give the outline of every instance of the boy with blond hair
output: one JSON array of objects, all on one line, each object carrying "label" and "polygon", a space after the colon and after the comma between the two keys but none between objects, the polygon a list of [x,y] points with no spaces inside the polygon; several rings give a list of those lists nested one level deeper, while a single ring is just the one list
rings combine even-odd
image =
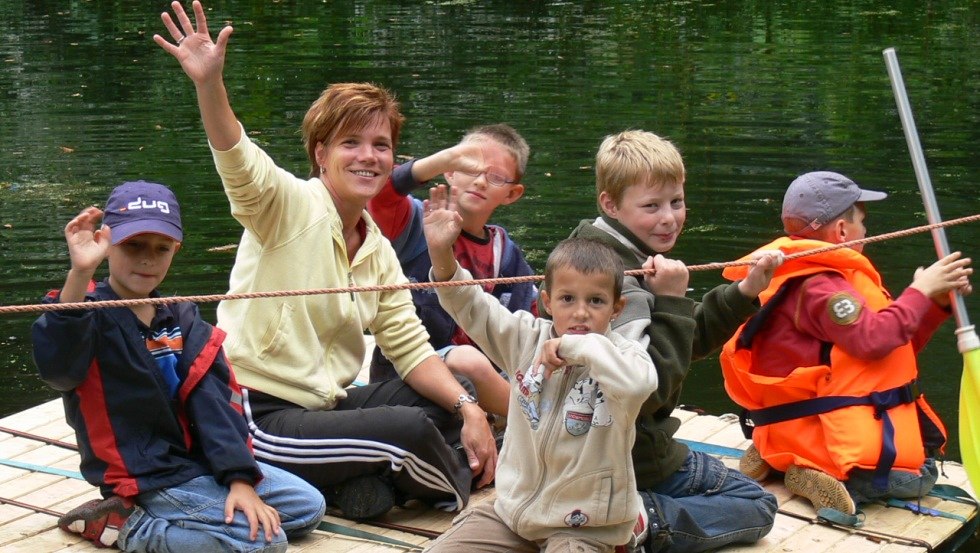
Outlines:
[{"label": "boy with blond hair", "polygon": [[[430,262],[423,233],[423,202],[408,194],[441,174],[449,184],[460,189],[460,198],[455,208],[462,218],[462,230],[453,247],[457,260],[477,279],[533,275],[520,248],[500,226],[487,223],[498,207],[512,204],[523,196],[525,186],[521,183],[531,150],[524,138],[508,124],[493,124],[470,128],[458,144],[421,159],[410,161],[395,168],[386,186],[368,203],[368,209],[384,235],[391,241],[406,275],[412,282],[427,282]],[[430,342],[453,373],[466,377],[474,384],[480,405],[488,412],[503,417],[507,410],[508,384],[486,357],[440,305],[433,288],[423,288],[412,292],[417,312],[430,336]],[[524,283],[488,285],[483,288],[511,311],[522,310],[531,311],[537,298],[537,290],[531,282]],[[397,377],[393,367],[376,347],[371,366],[371,382]]]},{"label": "boy with blond hair", "polygon": [[656,269],[641,280],[628,278],[624,294],[627,299],[627,313],[639,312],[643,315],[618,317],[612,329],[645,345],[657,368],[659,388],[649,396],[636,420],[637,438],[632,452],[638,488],[650,518],[649,550],[696,551],[715,549],[731,543],[756,541],[771,530],[777,506],[775,498],[755,482],[709,455],[693,450],[673,438],[681,422],[670,415],[680,400],[681,388],[693,359],[704,357],[722,345],[746,319],[757,311],[756,297],[767,285],[781,257],[766,252],[742,281],[713,288],[698,303],[687,298],[688,272],[684,264],[661,255],[672,249],[686,221],[685,170],[680,153],[672,143],[652,133],[640,130],[629,130],[605,137],[596,156],[596,189],[600,218],[581,222],[570,236],[594,239],[613,247],[628,269]]},{"label": "boy with blond hair", "polygon": [[[440,303],[510,378],[509,419],[497,473],[495,502],[476,505],[459,514],[452,527],[431,546],[430,552],[481,551],[521,552],[554,551],[612,552],[618,545],[636,546],[645,528],[645,511],[636,489],[630,452],[637,431],[633,422],[648,395],[657,388],[657,372],[644,346],[610,331],[610,322],[622,313],[626,300],[621,296],[624,268],[616,253],[601,243],[585,239],[569,239],[559,244],[548,258],[545,274],[547,292],[542,292],[541,301],[552,320],[541,319],[523,311],[511,313],[492,296],[473,286],[438,287]],[[472,277],[454,258],[452,245],[461,229],[461,216],[454,211],[455,187],[446,200],[446,188],[434,188],[425,221],[433,281],[466,281]]]}]

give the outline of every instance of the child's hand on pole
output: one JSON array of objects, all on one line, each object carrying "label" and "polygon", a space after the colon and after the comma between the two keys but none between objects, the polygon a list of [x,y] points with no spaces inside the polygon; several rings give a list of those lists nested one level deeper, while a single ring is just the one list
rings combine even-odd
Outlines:
[{"label": "child's hand on pole", "polygon": [[965,295],[973,291],[968,278],[973,272],[970,258],[963,258],[961,252],[954,252],[926,268],[920,267],[916,270],[910,287],[918,290],[924,295],[930,298],[943,308],[950,306],[949,292],[957,291]]}]

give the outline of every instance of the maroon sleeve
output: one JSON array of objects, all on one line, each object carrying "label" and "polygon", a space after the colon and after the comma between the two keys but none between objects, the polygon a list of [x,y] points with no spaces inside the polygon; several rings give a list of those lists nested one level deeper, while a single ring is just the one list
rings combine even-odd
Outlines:
[{"label": "maroon sleeve", "polygon": [[916,290],[912,288],[907,288],[903,295],[910,293],[915,293],[927,299],[931,305],[912,339],[912,343],[916,352],[920,351],[928,342],[937,329],[942,325],[950,315],[950,311],[941,307],[933,301]]},{"label": "maroon sleeve", "polygon": [[886,308],[875,312],[866,305],[864,299],[841,275],[834,273],[822,273],[809,278],[804,284],[803,296],[796,322],[799,328],[823,341],[831,342],[853,356],[869,360],[880,359],[896,348],[910,342],[920,329],[933,306],[933,302],[914,289],[907,289],[899,298]]},{"label": "maroon sleeve", "polygon": [[393,180],[389,178],[380,192],[368,202],[367,208],[372,218],[378,226],[384,236],[390,240],[394,240],[408,225],[412,211],[410,198],[397,192],[393,184]]}]

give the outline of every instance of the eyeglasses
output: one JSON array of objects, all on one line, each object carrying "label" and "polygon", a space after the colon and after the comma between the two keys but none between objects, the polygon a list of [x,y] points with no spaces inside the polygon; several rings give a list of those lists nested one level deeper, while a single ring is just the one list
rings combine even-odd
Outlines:
[{"label": "eyeglasses", "polygon": [[502,187],[507,184],[515,184],[517,180],[509,180],[503,175],[499,173],[491,171],[485,171],[476,173],[463,171],[460,172],[474,179],[478,178],[481,174],[486,176],[487,182],[493,186]]}]

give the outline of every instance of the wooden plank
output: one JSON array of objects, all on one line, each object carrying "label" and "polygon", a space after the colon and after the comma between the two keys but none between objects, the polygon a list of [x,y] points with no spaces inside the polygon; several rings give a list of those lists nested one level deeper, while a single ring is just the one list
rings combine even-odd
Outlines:
[{"label": "wooden plank", "polygon": [[[396,508],[381,518],[383,521],[442,533],[449,528],[453,519],[457,513],[446,512],[426,507],[420,507],[417,502],[413,502],[406,508]],[[493,501],[496,491],[492,488],[485,488],[472,492],[469,505],[473,506],[488,501]]]},{"label": "wooden plank", "polygon": [[13,521],[26,516],[30,515],[32,511],[6,503],[0,503],[0,527],[9,524]]},{"label": "wooden plank", "polygon": [[716,434],[729,424],[721,421],[717,417],[707,416],[696,416],[684,422],[675,435],[677,438],[695,441],[705,441],[705,438]]},{"label": "wooden plank", "polygon": [[[836,551],[856,553],[912,552],[922,549],[861,535],[861,530],[852,531],[811,523],[815,513],[807,500],[793,496],[778,478],[772,478],[763,485],[778,498],[781,509],[806,518],[801,520],[783,513],[778,513],[773,531],[756,544],[727,547],[724,552],[774,553]],[[96,551],[94,546],[56,528],[54,517],[7,505],[0,505],[0,553],[39,551],[73,553]],[[63,512],[99,495],[97,490],[80,480],[0,465],[0,496]],[[864,507],[867,518],[865,529],[916,537],[938,545],[961,525],[955,520],[915,515],[907,510],[871,505]],[[37,440],[0,433],[0,457],[38,465],[77,472],[79,460],[76,452]],[[728,416],[714,417],[678,409],[674,414],[684,422],[677,436],[741,450],[748,446],[735,419]],[[70,443],[74,443],[74,434],[64,421],[61,400],[54,400],[1,420],[0,425]],[[289,553],[350,552],[360,553],[406,551],[401,547],[318,531],[289,545]],[[386,522],[439,532],[448,528],[455,514],[435,510],[414,502],[407,508],[397,508],[381,519]],[[420,546],[431,542],[424,536],[328,516],[325,520]],[[967,517],[976,516],[976,507],[932,497],[922,499],[922,505]],[[970,489],[965,471],[957,463],[946,463],[940,481]],[[494,499],[494,489],[474,491],[470,505]],[[738,466],[735,457],[722,457],[727,466]]]},{"label": "wooden plank", "polygon": [[308,544],[306,539],[297,541],[288,547],[289,553],[297,552],[312,553],[363,553],[386,552],[403,552],[411,550],[399,546],[380,543],[334,534],[326,534],[318,531],[314,533],[320,540]]},{"label": "wooden plank", "polygon": [[64,477],[55,475],[25,471],[21,477],[4,482],[0,489],[0,497],[4,497],[15,499],[50,485],[55,482],[60,482],[66,480]]},{"label": "wooden plank", "polygon": [[724,427],[718,432],[712,435],[705,440],[708,443],[744,450],[751,444],[751,440],[746,438],[743,433],[741,428],[736,419],[735,421],[730,423]]},{"label": "wooden plank", "polygon": [[38,441],[16,436],[13,436],[0,442],[0,458],[9,459],[13,459],[28,452],[43,446],[44,444]]},{"label": "wooden plank", "polygon": [[[49,485],[18,497],[17,499],[27,504],[65,512],[89,499],[101,497],[97,489],[82,480],[70,479],[66,479],[54,482]],[[59,509],[54,509],[55,504],[63,507]]]},{"label": "wooden plank", "polygon": [[779,545],[786,551],[799,551],[809,553],[820,553],[838,551],[835,546],[846,537],[845,533],[837,529],[819,524],[807,524]]},{"label": "wooden plank", "polygon": [[696,412],[684,409],[674,409],[671,415],[681,421],[682,425],[688,421],[698,416]]},{"label": "wooden plank", "polygon": [[880,553],[908,553],[913,552],[918,553],[926,551],[928,550],[924,547],[911,546],[895,543],[883,543],[880,549],[879,548]]},{"label": "wooden plank", "polygon": [[41,404],[26,410],[8,416],[0,419],[0,426],[10,427],[18,430],[27,431],[53,420],[63,419],[63,405],[61,399],[59,398]]},{"label": "wooden plank", "polygon": [[72,553],[79,553],[105,551],[104,549],[97,549],[94,545],[77,535],[64,532],[55,527],[31,536],[25,539],[0,547],[0,553],[36,553],[40,551],[54,552],[59,551],[66,551]]},{"label": "wooden plank", "polygon": [[0,484],[3,484],[4,482],[18,478],[24,474],[24,470],[5,465],[0,464]]},{"label": "wooden plank", "polygon": [[[57,446],[47,445],[40,442],[33,442],[41,446],[31,449],[29,449],[18,455],[5,457],[19,462],[48,467],[54,466],[55,463],[59,463],[68,458],[79,459],[79,457],[76,453]],[[77,471],[78,467],[77,463],[73,469]]]},{"label": "wooden plank", "polygon": [[[10,523],[0,526],[0,546],[5,548],[13,544],[35,536],[41,533],[52,529],[56,529],[56,520],[47,515],[29,512],[26,516],[20,516],[10,521]],[[39,548],[34,548],[33,552],[37,552]]]},{"label": "wooden plank", "polygon": [[850,553],[876,553],[880,551],[882,547],[882,541],[875,540],[863,535],[853,533],[851,534],[843,534],[842,538],[836,542],[835,550]]}]

